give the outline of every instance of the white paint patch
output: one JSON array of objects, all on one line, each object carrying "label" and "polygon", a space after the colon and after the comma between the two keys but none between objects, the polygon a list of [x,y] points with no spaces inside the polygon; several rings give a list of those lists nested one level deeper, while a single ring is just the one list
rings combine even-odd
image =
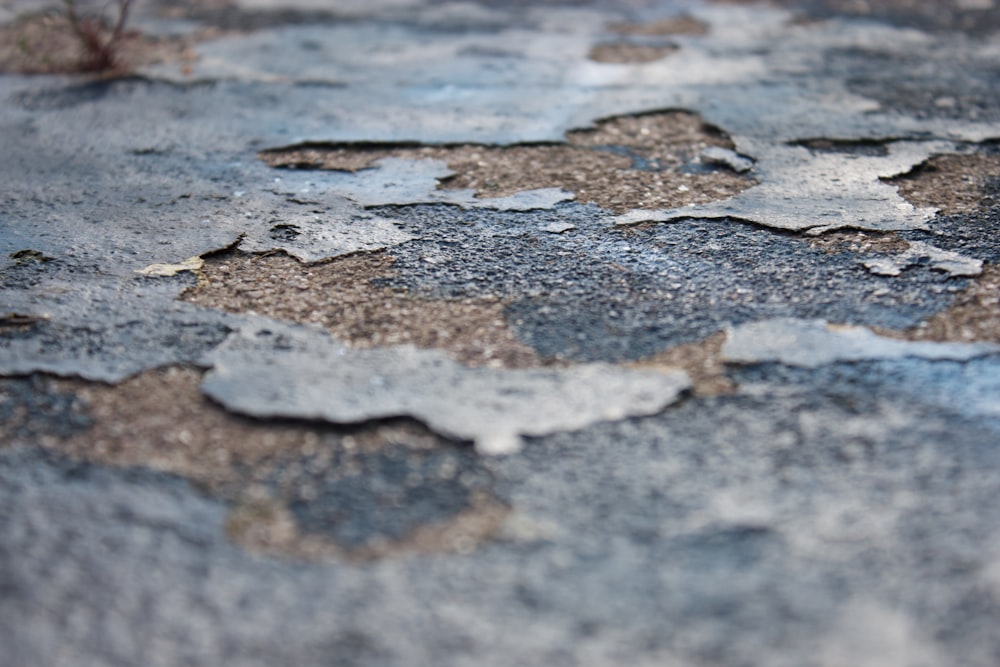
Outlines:
[{"label": "white paint patch", "polygon": [[916,208],[904,200],[893,186],[887,185],[881,179],[904,173],[936,153],[944,152],[952,145],[942,142],[915,143],[901,142],[890,145],[888,156],[870,156],[833,153],[814,154],[804,147],[745,142],[751,150],[740,149],[756,157],[755,172],[761,183],[722,201],[661,211],[634,211],[612,219],[615,225],[660,222],[689,218],[708,219],[738,219],[780,229],[816,234],[843,227],[876,231],[926,229],[937,210],[932,208]]},{"label": "white paint patch", "polygon": [[692,383],[682,371],[664,373],[636,371],[607,364],[585,364],[572,367],[507,370],[465,367],[438,350],[425,350],[407,346],[352,351],[321,331],[260,319],[252,326],[231,335],[220,347],[207,355],[206,362],[213,365],[202,386],[204,392],[230,409],[258,417],[287,417],[325,420],[334,423],[353,423],[382,418],[408,416],[421,420],[441,435],[473,441],[478,451],[487,454],[508,454],[520,449],[522,436],[537,436],[583,428],[600,422],[656,413],[677,400]]},{"label": "white paint patch", "polygon": [[929,264],[932,269],[942,271],[954,277],[973,277],[981,274],[983,265],[982,260],[968,257],[956,252],[943,250],[925,242],[911,241],[906,251],[894,256],[866,260],[862,263],[869,271],[877,275],[898,276],[905,269],[917,264],[922,260],[929,260]]},{"label": "white paint patch", "polygon": [[377,161],[374,168],[361,170],[351,173],[335,172],[330,175],[328,185],[330,191],[347,198],[363,207],[372,207],[393,205],[444,204],[469,208],[479,208],[506,211],[524,211],[553,208],[557,203],[574,199],[574,194],[558,188],[543,188],[524,191],[510,196],[494,198],[479,198],[472,189],[454,190],[438,190],[440,181],[454,174],[443,161],[429,159],[413,160],[397,158],[384,158]]},{"label": "white paint patch", "polygon": [[789,318],[777,318],[742,325],[729,329],[721,354],[726,362],[745,364],[775,362],[796,366],[813,368],[832,363],[913,357],[935,360],[949,360],[962,361],[1000,352],[1000,346],[986,343],[947,343],[906,341],[879,336],[864,327],[834,325],[818,319],[808,320]]}]

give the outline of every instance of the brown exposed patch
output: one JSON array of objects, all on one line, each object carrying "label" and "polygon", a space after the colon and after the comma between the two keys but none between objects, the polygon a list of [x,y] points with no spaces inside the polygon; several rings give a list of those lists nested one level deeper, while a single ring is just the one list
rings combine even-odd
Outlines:
[{"label": "brown exposed patch", "polygon": [[650,357],[629,364],[632,368],[672,370],[680,368],[687,372],[693,384],[693,393],[697,396],[712,396],[732,393],[737,387],[725,374],[725,367],[721,355],[721,350],[726,338],[725,332],[719,332],[699,342],[677,346],[660,352]]},{"label": "brown exposed patch", "polygon": [[231,312],[252,312],[283,320],[321,325],[342,341],[359,348],[405,344],[445,350],[457,360],[471,366],[519,368],[543,365],[542,361],[532,349],[518,340],[504,318],[505,302],[498,298],[482,298],[455,300],[434,300],[413,296],[402,290],[374,286],[372,280],[392,276],[392,259],[382,252],[341,258],[324,264],[305,265],[286,255],[274,254],[261,256],[238,254],[208,259],[201,273],[201,284],[183,296],[187,301]]},{"label": "brown exposed patch", "polygon": [[677,47],[672,45],[651,45],[624,43],[604,43],[596,45],[590,50],[588,57],[593,61],[612,64],[640,64],[652,62],[659,60],[677,51]]},{"label": "brown exposed patch", "polygon": [[916,326],[905,331],[883,330],[877,331],[883,335],[911,340],[946,342],[989,342],[1000,343],[1000,265],[986,263],[981,274],[964,290],[957,295],[950,307]]},{"label": "brown exposed patch", "polygon": [[[46,12],[25,15],[6,25],[0,26],[0,73],[41,74],[75,72],[88,69],[87,64],[90,57],[73,31],[65,15],[57,12]],[[193,61],[196,57],[190,49],[195,40],[210,37],[207,33],[194,38],[151,37],[133,30],[125,33],[116,47],[116,67],[112,74],[126,72],[138,67],[164,62]]]},{"label": "brown exposed patch", "polygon": [[503,528],[504,521],[510,514],[509,507],[484,494],[472,499],[470,509],[444,521],[431,523],[418,527],[404,539],[399,541],[377,540],[358,548],[347,549],[333,540],[321,535],[304,533],[299,528],[294,517],[284,504],[258,492],[257,496],[251,493],[231,511],[226,523],[227,537],[245,548],[270,555],[314,561],[329,559],[360,561],[375,560],[405,553],[470,553],[480,544],[495,537]]},{"label": "brown exposed patch", "polygon": [[[420,425],[407,422],[386,422],[347,429],[295,421],[260,421],[231,414],[204,397],[198,389],[202,373],[196,369],[173,367],[144,372],[115,386],[72,380],[47,380],[50,392],[73,396],[74,411],[92,422],[88,428],[57,428],[48,433],[32,430],[29,444],[44,446],[80,460],[117,467],[146,467],[183,476],[205,491],[234,504],[226,525],[229,536],[243,546],[271,554],[295,557],[369,559],[413,552],[470,551],[499,531],[509,509],[480,482],[462,511],[421,523],[397,540],[381,537],[375,529],[373,539],[346,549],[331,538],[302,530],[290,509],[294,501],[311,497],[301,486],[321,484],[328,478],[356,474],[352,463],[391,449],[402,450],[407,460],[419,460],[420,452],[454,452],[460,461],[478,460],[473,452],[450,448]],[[26,406],[14,407],[0,424],[0,433],[7,444],[20,441],[14,434],[26,427]],[[469,473],[453,465],[416,481],[425,489]],[[369,497],[356,500],[368,504],[367,514],[374,523],[380,521],[379,495],[369,492]],[[348,516],[356,507],[342,508]]]},{"label": "brown exposed patch", "polygon": [[884,181],[896,186],[901,196],[915,206],[938,208],[942,214],[972,214],[997,204],[995,196],[991,191],[996,189],[996,180],[1000,174],[1000,154],[973,153],[968,155],[941,155],[932,157],[906,174]]},{"label": "brown exposed patch", "polygon": [[257,465],[271,457],[312,450],[322,444],[329,445],[337,439],[319,429],[301,425],[259,422],[231,414],[211,403],[199,390],[201,372],[195,369],[173,367],[145,372],[116,386],[74,381],[58,381],[57,387],[76,394],[94,423],[85,433],[66,439],[43,435],[39,443],[80,459],[121,467],[143,466],[184,476],[199,486],[218,492],[240,479],[236,468]]},{"label": "brown exposed patch", "polygon": [[906,251],[909,247],[909,243],[893,232],[883,233],[864,231],[832,231],[809,239],[810,247],[829,253],[853,252],[861,254],[868,253],[900,253]]},{"label": "brown exposed patch", "polygon": [[501,197],[536,188],[558,187],[574,192],[579,201],[598,205],[619,214],[634,209],[671,208],[728,198],[755,184],[756,180],[724,170],[706,170],[702,173],[684,173],[681,167],[696,160],[707,146],[735,147],[723,133],[703,123],[696,114],[678,111],[615,118],[599,122],[595,128],[568,132],[565,144],[498,146],[468,144],[444,146],[423,146],[371,144],[345,144],[298,147],[261,152],[260,157],[272,167],[325,169],[351,171],[373,167],[377,160],[388,157],[443,160],[456,174],[439,184],[443,189],[474,189],[479,197]]},{"label": "brown exposed patch", "polygon": [[654,22],[641,24],[623,23],[614,24],[608,29],[619,34],[638,36],[666,36],[677,35],[700,36],[708,33],[709,27],[705,22],[687,15],[683,15]]}]

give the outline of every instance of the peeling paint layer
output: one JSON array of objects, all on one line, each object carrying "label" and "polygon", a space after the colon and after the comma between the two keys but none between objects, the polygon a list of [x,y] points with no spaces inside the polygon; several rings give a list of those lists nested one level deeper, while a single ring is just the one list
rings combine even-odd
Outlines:
[{"label": "peeling paint layer", "polygon": [[760,146],[748,152],[756,159],[755,171],[761,180],[760,184],[721,202],[657,212],[631,212],[612,219],[615,225],[627,225],[646,221],[665,222],[686,218],[734,218],[780,229],[816,234],[845,227],[877,231],[926,229],[936,210],[932,208],[915,208],[881,179],[904,173],[946,147],[942,143],[893,143],[886,157],[828,153],[818,155],[798,146]]},{"label": "peeling paint layer", "polygon": [[230,206],[217,212],[211,221],[216,223],[225,222],[243,230],[237,247],[249,252],[264,252],[280,249],[306,262],[313,262],[358,252],[378,250],[410,240],[414,237],[400,230],[395,221],[368,214],[338,195],[338,184],[318,179],[308,180],[288,178],[275,180],[270,192],[258,192],[236,196]]},{"label": "peeling paint layer", "polygon": [[517,144],[506,146],[467,144],[441,146],[375,143],[312,145],[262,151],[261,156],[270,166],[300,169],[320,169],[352,172],[328,176],[334,190],[364,206],[435,203],[500,210],[526,210],[548,208],[569,199],[595,204],[617,213],[636,208],[673,207],[706,202],[728,197],[756,183],[753,178],[736,176],[749,171],[754,162],[732,151],[732,141],[719,130],[706,125],[696,114],[674,111],[603,119],[592,128],[568,131],[564,142],[531,145]]},{"label": "peeling paint layer", "polygon": [[558,431],[578,429],[597,422],[655,413],[674,402],[690,384],[686,374],[631,371],[602,364],[587,364],[564,369],[493,370],[464,368],[440,352],[419,350],[406,346],[351,352],[331,338],[308,329],[261,323],[257,327],[244,329],[207,356],[214,366],[204,379],[203,391],[231,409],[259,417],[297,417],[348,423],[402,415],[412,415],[443,435],[474,441],[478,450],[496,455],[519,450],[521,436],[539,436]]},{"label": "peeling paint layer", "polygon": [[[92,278],[86,281],[42,280],[28,289],[5,289],[0,297],[0,311],[8,310],[26,315],[31,320],[25,326],[0,331],[0,374],[12,375],[42,372],[108,382],[117,382],[148,368],[176,363],[194,363],[209,349],[220,343],[237,324],[237,319],[222,313],[174,301],[182,286],[170,283],[160,286],[148,286],[137,297],[135,285],[123,281]],[[135,281],[157,281],[174,279],[135,277]]]},{"label": "peeling paint layer", "polygon": [[785,318],[778,318],[734,327],[728,333],[722,352],[723,358],[728,362],[743,364],[777,362],[789,365],[813,368],[832,363],[885,359],[899,359],[911,357],[933,360],[962,361],[1000,353],[1000,345],[984,343],[943,343],[906,341],[880,336],[865,328],[832,325],[823,320],[804,320]]},{"label": "peeling paint layer", "polygon": [[981,273],[983,265],[982,260],[967,257],[955,252],[943,250],[927,243],[916,241],[912,241],[904,252],[891,256],[863,261],[864,266],[874,274],[888,276],[898,276],[907,268],[922,262],[927,262],[934,270],[938,270],[952,276],[973,277]]},{"label": "peeling paint layer", "polygon": [[384,158],[377,161],[374,169],[352,174],[333,175],[330,179],[330,187],[339,194],[365,207],[424,204],[446,204],[469,208],[483,208],[506,211],[522,211],[546,208],[552,208],[555,204],[572,199],[572,194],[557,188],[533,189],[504,197],[479,199],[472,190],[442,191],[437,189],[438,181],[454,175],[442,162],[431,160],[407,160],[395,158]]}]

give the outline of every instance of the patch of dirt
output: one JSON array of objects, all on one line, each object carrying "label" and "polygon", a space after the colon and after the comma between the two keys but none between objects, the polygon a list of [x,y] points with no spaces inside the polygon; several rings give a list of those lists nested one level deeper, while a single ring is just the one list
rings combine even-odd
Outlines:
[{"label": "patch of dirt", "polygon": [[619,23],[608,26],[611,31],[622,35],[639,36],[669,36],[676,35],[699,36],[707,34],[709,30],[709,24],[687,15],[682,15],[653,22],[640,24],[628,23]]},{"label": "patch of dirt", "polygon": [[[470,551],[497,533],[509,509],[491,493],[492,481],[479,456],[469,448],[446,444],[416,423],[384,421],[365,426],[340,428],[298,421],[254,420],[230,413],[208,400],[199,390],[201,372],[192,368],[171,367],[143,373],[116,386],[39,377],[8,388],[0,384],[0,431],[4,443],[39,445],[84,461],[116,467],[145,467],[183,476],[208,493],[233,505],[226,527],[230,537],[243,546],[275,555],[311,558],[371,559],[412,552]],[[398,503],[412,496],[414,502]]]},{"label": "patch of dirt", "polygon": [[[67,18],[61,12],[44,12],[22,16],[9,24],[0,26],[0,73],[40,74],[71,73],[91,70],[88,64],[91,56],[74,33]],[[115,67],[106,73],[119,74],[144,66],[165,62],[192,62],[197,58],[191,48],[196,40],[212,37],[208,33],[189,38],[154,38],[130,29],[125,33],[115,50],[116,56]]]},{"label": "patch of dirt", "polygon": [[518,340],[505,318],[505,303],[499,298],[435,300],[416,297],[397,289],[376,286],[373,281],[392,276],[392,258],[383,253],[361,254],[321,264],[306,265],[284,254],[254,255],[237,253],[208,259],[200,272],[201,284],[182,297],[190,302],[234,313],[251,312],[283,320],[321,325],[345,343],[361,348],[406,344],[444,350],[457,360],[470,366],[517,368],[540,366],[545,364],[531,348]]},{"label": "patch of dirt", "polygon": [[651,45],[624,43],[604,43],[593,46],[587,57],[596,62],[614,64],[642,64],[657,61],[677,51],[677,47],[670,45]]},{"label": "patch of dirt", "polygon": [[950,307],[916,326],[905,331],[879,330],[880,334],[909,340],[947,342],[987,342],[1000,343],[1000,265],[986,263],[981,274],[964,290],[957,295]]},{"label": "patch of dirt", "polygon": [[722,347],[726,339],[726,332],[719,332],[699,342],[677,346],[658,353],[650,357],[629,364],[631,368],[660,370],[683,369],[689,376],[693,384],[693,392],[695,396],[713,396],[734,393],[736,384],[726,376],[724,363],[721,356]]},{"label": "patch of dirt", "polygon": [[65,439],[42,436],[39,444],[87,461],[120,467],[143,466],[183,476],[202,488],[218,493],[241,479],[238,469],[255,466],[274,456],[311,451],[317,447],[334,445],[337,438],[319,429],[301,425],[261,422],[234,415],[215,405],[200,393],[201,372],[195,369],[172,367],[146,372],[114,386],[78,381],[57,381],[57,388],[75,394],[93,423],[91,428],[76,437]]},{"label": "patch of dirt", "polygon": [[996,195],[997,183],[1000,178],[1000,153],[990,152],[965,155],[941,155],[932,157],[906,174],[884,181],[896,186],[901,196],[915,206],[938,208],[942,214],[973,214],[997,204]]},{"label": "patch of dirt", "polygon": [[484,494],[472,499],[469,509],[444,521],[435,522],[419,526],[401,540],[374,539],[359,547],[347,548],[326,536],[302,531],[291,511],[284,504],[265,495],[250,496],[235,507],[227,518],[226,533],[231,540],[247,549],[268,555],[314,561],[333,559],[356,561],[367,561],[409,553],[471,553],[479,544],[494,538],[502,531],[505,520],[510,514],[509,507]]},{"label": "patch of dirt", "polygon": [[735,148],[724,133],[703,123],[697,115],[678,111],[612,118],[598,123],[595,128],[567,132],[565,144],[499,146],[470,144],[439,146],[367,144],[338,144],[293,147],[262,152],[259,156],[272,167],[353,171],[374,167],[377,160],[387,157],[411,159],[436,159],[444,162],[457,174],[439,183],[443,189],[474,189],[479,197],[501,197],[536,188],[557,187],[574,192],[579,202],[595,204],[618,214],[635,209],[658,209],[705,203],[730,197],[757,183],[753,178],[701,163],[699,155],[708,146]]},{"label": "patch of dirt", "polygon": [[851,252],[860,254],[873,253],[888,253],[895,254],[905,252],[909,247],[909,243],[893,232],[885,233],[867,231],[832,231],[809,239],[810,247],[832,254],[844,252]]}]

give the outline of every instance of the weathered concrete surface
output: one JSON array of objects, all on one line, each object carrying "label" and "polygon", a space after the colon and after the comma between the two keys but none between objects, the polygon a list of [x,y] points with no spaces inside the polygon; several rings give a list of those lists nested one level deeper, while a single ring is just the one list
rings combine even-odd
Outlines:
[{"label": "weathered concrete surface", "polygon": [[[995,3],[807,2],[771,6],[691,0],[569,3],[410,0],[183,3],[139,1],[134,23],[149,39],[179,40],[184,54],[111,77],[0,75],[0,665],[415,665],[994,665],[1000,662],[1000,353],[1000,301],[994,295],[1000,255],[1000,180],[991,171],[1000,137],[1000,34]],[[417,146],[572,146],[572,130],[623,127],[654,133],[655,156],[624,135],[591,142],[544,186],[491,197],[495,183],[451,189],[452,163],[392,155]],[[587,194],[595,150],[615,156],[610,168],[653,174],[641,187],[671,189],[651,207]],[[354,171],[269,167],[260,152],[376,147],[388,155]],[[284,284],[252,256],[279,252],[324,269]],[[417,311],[422,349],[384,344]],[[494,327],[507,356],[469,342],[468,328]],[[0,5],[4,25],[45,3],[7,0]],[[348,299],[336,272],[365,283]],[[649,124],[599,121],[648,113]],[[155,264],[178,265],[159,276],[139,273]],[[711,392],[696,384],[708,368],[715,374]]]}]

